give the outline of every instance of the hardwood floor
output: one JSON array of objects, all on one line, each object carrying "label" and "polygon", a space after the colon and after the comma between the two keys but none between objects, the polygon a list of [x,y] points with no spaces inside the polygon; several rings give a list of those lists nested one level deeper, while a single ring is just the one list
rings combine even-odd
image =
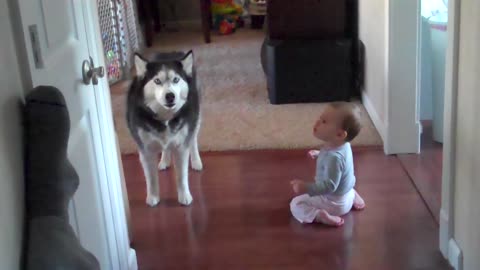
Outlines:
[{"label": "hardwood floor", "polygon": [[442,166],[442,155],[443,149],[442,144],[433,141],[432,133],[433,133],[431,121],[422,121],[423,131],[421,138],[421,154],[408,154],[398,155],[399,159],[419,192],[437,223],[439,222],[439,218],[441,205]]},{"label": "hardwood floor", "polygon": [[133,232],[133,245],[136,250],[140,269],[182,269],[236,269],[240,270],[271,269],[326,269],[330,270],[357,269],[380,270],[433,269],[437,270],[450,269],[438,250],[438,227],[396,156],[384,156],[382,149],[368,148],[356,148],[354,152],[357,178],[357,190],[366,199],[367,207],[363,212],[352,212],[345,217],[345,225],[340,228],[330,228],[319,225],[301,225],[289,215],[289,202],[292,196],[289,181],[294,178],[312,179],[315,163],[308,159],[305,151],[266,151],[203,153],[204,171],[200,173],[191,172],[190,185],[194,201],[190,208],[177,205],[173,171],[160,172],[160,181],[162,201],[156,208],[148,208],[145,203],[145,184],[142,170],[136,155],[123,156],[123,160],[131,209]]}]

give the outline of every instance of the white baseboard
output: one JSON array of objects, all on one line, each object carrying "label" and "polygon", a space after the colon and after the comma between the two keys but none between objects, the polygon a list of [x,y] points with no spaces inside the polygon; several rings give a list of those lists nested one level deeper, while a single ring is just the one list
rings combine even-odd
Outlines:
[{"label": "white baseboard", "polygon": [[386,133],[387,131],[385,123],[382,121],[376,109],[368,96],[365,92],[362,92],[362,98],[363,104],[365,107],[369,115],[372,120],[374,125],[379,133],[384,144],[386,143]]},{"label": "white baseboard", "polygon": [[454,239],[450,239],[449,243],[448,256],[448,260],[452,267],[456,270],[463,270],[463,256],[461,250]]},{"label": "white baseboard", "polygon": [[130,248],[128,258],[128,270],[138,270],[138,266],[136,252],[134,249]]},{"label": "white baseboard", "polygon": [[439,227],[439,242],[440,250],[445,259],[448,259],[449,253],[448,255],[450,237],[448,229],[449,223],[449,218],[447,213],[443,208],[440,210]]}]

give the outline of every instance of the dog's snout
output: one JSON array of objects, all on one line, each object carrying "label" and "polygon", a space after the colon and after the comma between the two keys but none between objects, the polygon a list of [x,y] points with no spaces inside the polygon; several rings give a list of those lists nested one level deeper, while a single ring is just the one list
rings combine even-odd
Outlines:
[{"label": "dog's snout", "polygon": [[166,94],[165,97],[165,98],[168,103],[173,103],[175,99],[175,94],[171,92],[170,92]]}]

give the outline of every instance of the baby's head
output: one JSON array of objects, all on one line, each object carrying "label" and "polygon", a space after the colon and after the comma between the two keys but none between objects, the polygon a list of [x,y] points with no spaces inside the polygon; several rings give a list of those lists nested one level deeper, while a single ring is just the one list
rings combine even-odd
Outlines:
[{"label": "baby's head", "polygon": [[329,104],[322,113],[316,122],[313,129],[314,136],[319,139],[328,143],[332,143],[339,144],[343,142],[350,142],[357,136],[361,128],[361,112],[358,106],[352,103],[344,102],[334,102]]}]

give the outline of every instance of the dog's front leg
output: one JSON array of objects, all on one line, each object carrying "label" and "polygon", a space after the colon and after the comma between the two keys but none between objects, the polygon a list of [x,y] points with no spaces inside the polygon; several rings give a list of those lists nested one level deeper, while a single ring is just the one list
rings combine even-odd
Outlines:
[{"label": "dog's front leg", "polygon": [[170,167],[171,159],[171,154],[169,149],[164,149],[162,152],[160,163],[159,162],[158,169],[161,170],[165,170],[169,168]]},{"label": "dog's front leg", "polygon": [[201,171],[203,168],[202,160],[201,160],[198,147],[197,133],[195,133],[191,143],[190,146],[191,163],[192,169],[196,170],[197,171]]},{"label": "dog's front leg", "polygon": [[176,174],[176,180],[177,188],[178,200],[180,204],[187,205],[191,204],[193,199],[189,189],[188,176],[189,154],[189,149],[182,145],[175,149],[174,158]]},{"label": "dog's front leg", "polygon": [[159,193],[159,187],[157,166],[157,162],[158,158],[156,153],[151,152],[147,150],[140,150],[139,153],[140,160],[142,165],[146,181],[147,191],[147,196],[146,201],[147,205],[152,207],[158,204],[160,200]]}]

